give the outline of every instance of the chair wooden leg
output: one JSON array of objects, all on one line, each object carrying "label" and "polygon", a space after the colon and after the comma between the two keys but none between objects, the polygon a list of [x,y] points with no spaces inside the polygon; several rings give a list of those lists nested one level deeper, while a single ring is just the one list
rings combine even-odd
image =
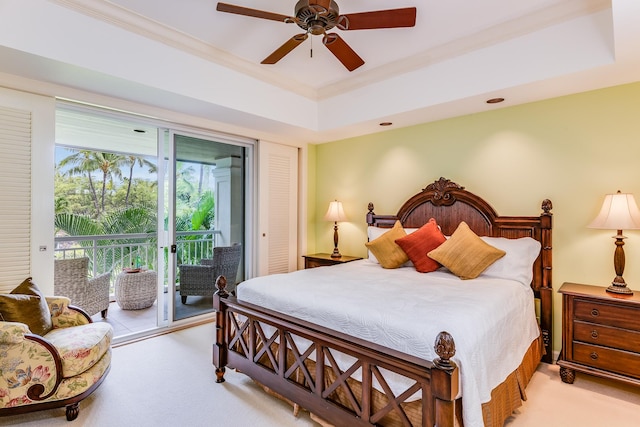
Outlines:
[{"label": "chair wooden leg", "polygon": [[66,406],[66,415],[67,421],[72,421],[76,419],[79,413],[79,402],[77,402],[70,405]]},{"label": "chair wooden leg", "polygon": [[181,296],[181,300],[182,304],[186,304],[187,296]]},{"label": "chair wooden leg", "polygon": [[101,314],[102,318],[105,319],[107,318],[108,308],[103,310],[102,309]]}]

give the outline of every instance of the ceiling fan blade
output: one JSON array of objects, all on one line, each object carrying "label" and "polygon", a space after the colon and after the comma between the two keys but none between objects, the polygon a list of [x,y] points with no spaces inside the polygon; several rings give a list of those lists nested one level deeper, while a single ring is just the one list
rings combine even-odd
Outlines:
[{"label": "ceiling fan blade", "polygon": [[265,11],[248,8],[243,7],[219,2],[216,8],[217,11],[236,14],[270,20],[289,23],[289,22],[293,22],[296,20],[293,18],[288,16]]},{"label": "ceiling fan blade", "polygon": [[328,33],[323,38],[323,43],[349,71],[352,71],[364,64],[364,60],[358,56],[356,52],[352,50],[350,46],[336,33]]},{"label": "ceiling fan blade", "polygon": [[404,27],[411,27],[415,26],[416,16],[416,7],[405,8],[376,11],[340,15],[338,19],[337,27],[343,30],[355,30]]},{"label": "ceiling fan blade", "polygon": [[305,33],[295,35],[276,50],[261,62],[263,64],[274,64],[276,63],[300,44],[308,38],[308,34]]}]

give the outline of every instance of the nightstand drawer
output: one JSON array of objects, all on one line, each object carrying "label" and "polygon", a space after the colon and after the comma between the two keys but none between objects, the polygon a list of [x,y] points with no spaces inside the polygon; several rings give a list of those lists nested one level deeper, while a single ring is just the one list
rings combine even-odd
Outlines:
[{"label": "nightstand drawer", "polygon": [[618,348],[624,350],[640,353],[640,332],[617,328],[589,322],[575,321],[573,329],[573,336],[574,340],[598,345]]},{"label": "nightstand drawer", "polygon": [[640,386],[640,293],[636,292],[630,295],[621,296],[607,292],[607,287],[580,284],[567,282],[563,284],[559,291],[563,297],[562,350],[557,363],[560,367],[560,375],[563,382],[573,383],[577,371]]},{"label": "nightstand drawer", "polygon": [[634,307],[627,307],[576,298],[574,301],[574,318],[580,320],[595,323],[640,331],[640,318],[638,309]]},{"label": "nightstand drawer", "polygon": [[637,378],[640,378],[640,354],[600,346],[574,342],[573,345],[573,360],[578,363]]}]

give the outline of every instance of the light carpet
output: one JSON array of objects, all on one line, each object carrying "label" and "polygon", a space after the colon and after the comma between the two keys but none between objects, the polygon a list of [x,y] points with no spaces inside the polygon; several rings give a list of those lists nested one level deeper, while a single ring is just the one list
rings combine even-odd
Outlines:
[{"label": "light carpet", "polygon": [[[317,426],[303,410],[296,419],[290,406],[266,393],[244,375],[227,369],[225,384],[216,384],[211,358],[214,325],[211,323],[114,348],[111,371],[103,383],[91,396],[80,403],[80,413],[78,419],[70,423],[66,421],[64,408],[43,411],[17,416],[0,418],[0,425],[85,427],[146,426],[294,427]],[[541,426],[550,427],[602,427],[607,426],[628,427],[640,425],[640,388],[622,385],[577,373],[573,386],[560,382],[557,365],[541,364],[527,389],[528,401],[504,424],[509,427]]]}]

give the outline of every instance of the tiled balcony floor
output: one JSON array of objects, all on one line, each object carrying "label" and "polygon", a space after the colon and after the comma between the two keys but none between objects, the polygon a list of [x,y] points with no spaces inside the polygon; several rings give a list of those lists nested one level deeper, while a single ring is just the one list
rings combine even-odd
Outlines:
[{"label": "tiled balcony floor", "polygon": [[[92,316],[93,322],[106,321],[114,328],[114,337],[118,337],[153,329],[157,326],[157,301],[150,307],[138,310],[124,310],[114,301],[110,303],[107,315],[107,319],[102,319],[100,312]],[[183,305],[178,294],[176,294],[175,306],[176,308],[176,319],[180,319],[206,313],[207,312],[212,312],[212,297],[198,297],[188,296],[187,303]],[[166,317],[167,306],[164,307]]]}]

